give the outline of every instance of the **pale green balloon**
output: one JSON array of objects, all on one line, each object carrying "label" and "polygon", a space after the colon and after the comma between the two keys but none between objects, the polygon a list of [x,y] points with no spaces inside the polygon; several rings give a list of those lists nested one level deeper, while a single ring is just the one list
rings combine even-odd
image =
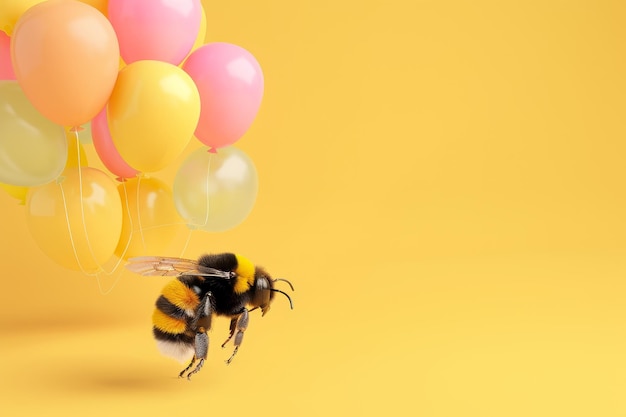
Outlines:
[{"label": "pale green balloon", "polygon": [[0,81],[0,182],[12,185],[29,187],[47,183],[58,177],[64,169],[67,160],[68,146],[63,127],[56,124],[44,117],[29,101],[16,81]]},{"label": "pale green balloon", "polygon": [[242,151],[232,146],[218,149],[217,153],[210,153],[207,148],[201,148],[190,155],[181,165],[174,180],[173,189],[173,197],[178,213],[187,223],[190,228],[215,232],[224,231],[235,227],[245,220],[253,208],[258,191],[258,178],[256,169],[251,159]]}]

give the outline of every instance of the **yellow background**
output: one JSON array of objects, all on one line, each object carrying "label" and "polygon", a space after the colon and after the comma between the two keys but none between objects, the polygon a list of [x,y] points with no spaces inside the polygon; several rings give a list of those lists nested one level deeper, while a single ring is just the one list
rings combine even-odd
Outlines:
[{"label": "yellow background", "polygon": [[[235,230],[215,234],[195,232],[184,255],[192,258],[204,252],[237,251],[295,284],[294,312],[281,297],[263,319],[254,312],[242,349],[231,366],[223,363],[230,352],[218,349],[228,330],[225,319],[216,322],[207,365],[190,383],[176,378],[181,365],[159,355],[151,338],[150,314],[164,280],[124,274],[99,279],[105,290],[120,278],[110,295],[101,295],[96,279],[57,267],[36,248],[25,225],[23,208],[6,195],[0,195],[2,276],[0,291],[0,408],[2,415],[241,415],[304,416],[333,415],[510,416],[626,416],[626,194],[624,190],[626,146],[626,3],[620,0],[473,0],[388,1],[270,0],[203,2],[207,13],[207,41],[229,41],[251,50],[265,70],[266,91],[262,108],[252,130],[237,144],[256,162],[260,179],[259,197],[251,216]],[[157,176],[172,182],[175,165]],[[179,255],[184,238],[169,253]]]}]

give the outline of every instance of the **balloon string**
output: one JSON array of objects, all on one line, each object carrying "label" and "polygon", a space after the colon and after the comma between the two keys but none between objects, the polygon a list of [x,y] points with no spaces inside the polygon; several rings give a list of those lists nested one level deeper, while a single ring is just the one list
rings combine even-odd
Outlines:
[{"label": "balloon string", "polygon": [[[98,284],[99,292],[103,295],[107,295],[111,292],[118,282],[121,276],[121,270],[118,276],[110,288],[106,291],[104,291],[101,284],[100,277],[98,272],[94,273],[90,273],[85,269],[80,260],[77,252],[76,245],[74,240],[69,218],[67,203],[65,193],[63,187],[61,183],[59,183],[60,190],[62,195],[66,221],[68,228],[69,235],[72,248],[75,259],[80,269],[85,275],[90,276],[95,276]],[[115,270],[119,266],[119,262],[114,269]]]},{"label": "balloon string", "polygon": [[180,254],[179,257],[182,258],[184,257],[184,254],[188,248],[191,239],[192,233],[192,229],[189,229],[188,235],[186,241]]},{"label": "balloon string", "polygon": [[[81,261],[77,249],[71,226],[67,201],[65,191],[61,181],[59,184],[63,201],[64,211],[67,226],[71,245],[74,257],[82,273],[88,276],[96,276],[99,290],[102,295],[106,295],[110,293],[116,285],[121,276],[121,271],[111,287],[106,291],[103,290],[100,279],[100,273],[103,272],[107,275],[111,275],[117,271],[121,262],[122,258],[117,262],[112,271],[106,271],[96,258],[88,235],[86,223],[83,196],[83,184],[79,137],[77,130],[74,130],[76,141],[76,147],[77,165],[79,176],[79,195],[81,214],[81,218],[86,241],[92,259],[98,267],[95,272],[88,272]],[[128,247],[128,243],[125,250],[125,252]]]},{"label": "balloon string", "polygon": [[[99,292],[101,295],[105,296],[111,293],[118,283],[122,275],[123,270],[119,270],[116,275],[117,275],[114,281],[108,289],[104,291],[102,284],[99,274],[96,274],[96,278],[98,286]],[[112,275],[117,269],[122,259],[120,258],[116,264],[112,272],[111,273],[105,272],[106,275]]]},{"label": "balloon string", "polygon": [[[71,245],[74,256],[77,263],[82,273],[89,276],[97,276],[97,273],[92,273],[88,272],[84,266],[79,258],[75,242],[69,217],[69,213],[65,191],[63,187],[62,181],[57,183],[60,187],[61,195],[63,200],[64,212],[67,226]],[[82,176],[80,162],[80,148],[77,147],[78,164],[79,176],[79,184],[81,207],[81,211],[83,211],[82,196]],[[77,131],[74,131],[76,138],[78,147],[78,135]],[[83,213],[83,225],[84,223],[84,211]]]},{"label": "balloon string", "polygon": [[89,276],[94,276],[98,274],[89,273],[83,266],[81,262],[77,253],[76,245],[74,240],[71,226],[70,222],[65,192],[63,188],[62,181],[57,184],[59,185],[63,201],[64,211],[66,222],[68,229],[70,241],[73,253],[76,261],[81,271],[85,274]]},{"label": "balloon string", "polygon": [[[123,251],[119,256],[118,260],[110,273],[104,271],[106,275],[111,275],[117,271],[121,263],[124,259],[125,255],[129,248],[133,235],[133,224],[132,217],[130,211],[128,195],[125,180],[122,184],[128,217],[130,225],[130,233]],[[107,295],[115,288],[119,281],[121,277],[123,271],[118,271],[117,276],[114,281],[111,285],[107,291],[103,290],[101,281],[99,275],[97,275],[97,280],[99,291],[101,295]]]},{"label": "balloon string", "polygon": [[[61,191],[68,230],[71,244],[75,259],[81,271],[88,276],[97,276],[97,269],[95,274],[87,271],[79,258],[69,218],[69,213],[66,196],[62,183],[61,181],[59,184]],[[81,162],[80,159],[80,154],[79,139],[77,130],[74,130],[76,140],[77,152],[77,165],[79,177],[79,196],[82,220],[88,247],[92,256],[92,258],[99,268],[102,267],[97,263],[88,239],[86,228],[84,212],[84,207],[82,191],[83,191]]]},{"label": "balloon string", "polygon": [[210,153],[207,165],[207,173],[205,185],[206,201],[206,214],[204,222],[201,226],[205,226],[208,224],[210,208],[209,184],[210,172],[211,164],[213,156],[213,153]]},{"label": "balloon string", "polygon": [[213,157],[214,152],[211,150],[209,150],[209,158],[207,164],[207,172],[205,185],[206,205],[206,213],[204,221],[202,224],[188,224],[189,228],[189,232],[186,241],[182,250],[179,257],[183,257],[190,243],[191,238],[193,229],[204,226],[208,224],[210,209],[209,181],[210,176],[211,164]]},{"label": "balloon string", "polygon": [[124,257],[130,246],[130,243],[132,239],[134,231],[133,230],[133,222],[131,214],[127,190],[125,180],[122,183],[122,188],[123,188],[127,214],[128,216],[130,232],[127,240],[126,245],[123,251],[120,255],[120,259],[116,265],[114,269],[118,267]]},{"label": "balloon string", "polygon": [[[139,210],[140,204],[140,190],[142,175],[137,176],[136,200],[136,205],[138,225],[143,249],[146,250],[146,244],[141,219],[141,210]],[[129,215],[130,217],[130,212]]]},{"label": "balloon string", "polygon": [[180,222],[165,223],[151,226],[147,226],[143,228],[144,231],[148,231],[166,227],[171,227],[175,226],[186,225],[187,223],[182,221]]},{"label": "balloon string", "polygon": [[81,216],[82,224],[88,249],[93,261],[97,265],[98,269],[97,268],[96,273],[101,270],[104,270],[101,264],[99,263],[91,245],[87,229],[84,206],[83,189],[83,182],[81,161],[80,154],[80,145],[78,133],[78,129],[73,132],[75,133],[77,154],[77,162],[79,177],[79,196]]}]

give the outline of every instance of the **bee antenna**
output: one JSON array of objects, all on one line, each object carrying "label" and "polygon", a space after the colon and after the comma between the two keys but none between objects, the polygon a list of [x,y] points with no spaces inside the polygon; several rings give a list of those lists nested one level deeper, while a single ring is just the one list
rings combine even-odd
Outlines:
[{"label": "bee antenna", "polygon": [[271,288],[270,291],[278,292],[284,295],[288,298],[290,305],[290,306],[293,311],[293,304],[291,299],[289,295],[286,293],[282,291],[277,289]]},{"label": "bee antenna", "polygon": [[275,282],[282,281],[287,283],[290,287],[292,291],[296,291],[291,283],[291,282],[286,279],[280,278],[272,280]]}]

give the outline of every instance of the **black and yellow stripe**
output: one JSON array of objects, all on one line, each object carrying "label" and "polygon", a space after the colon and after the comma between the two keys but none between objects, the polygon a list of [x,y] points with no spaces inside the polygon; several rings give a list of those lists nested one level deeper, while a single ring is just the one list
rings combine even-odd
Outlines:
[{"label": "black and yellow stripe", "polygon": [[181,277],[168,283],[163,289],[161,296],[157,299],[156,306],[152,317],[154,337],[158,340],[193,344],[193,340],[194,332],[188,328],[188,321],[193,315],[199,303],[199,296],[192,288],[194,284],[198,284],[201,278],[197,277]]},{"label": "black and yellow stripe", "polygon": [[238,254],[228,253],[221,254],[210,254],[202,256],[199,260],[199,264],[224,271],[236,272],[236,277],[232,289],[237,294],[242,294],[249,290],[254,283],[255,277],[255,266],[250,260]]},{"label": "black and yellow stripe", "polygon": [[232,312],[241,308],[232,300],[238,300],[240,296],[251,289],[255,281],[255,266],[245,257],[230,253],[212,255],[205,255],[199,259],[198,264],[224,271],[236,272],[235,280],[216,281],[206,281],[203,277],[190,275],[180,276],[170,282],[163,288],[162,293],[158,299],[152,317],[154,337],[159,341],[188,344],[193,345],[196,331],[192,323],[195,313],[206,290],[206,283],[211,282],[211,290],[216,298],[217,314],[232,314]]}]

